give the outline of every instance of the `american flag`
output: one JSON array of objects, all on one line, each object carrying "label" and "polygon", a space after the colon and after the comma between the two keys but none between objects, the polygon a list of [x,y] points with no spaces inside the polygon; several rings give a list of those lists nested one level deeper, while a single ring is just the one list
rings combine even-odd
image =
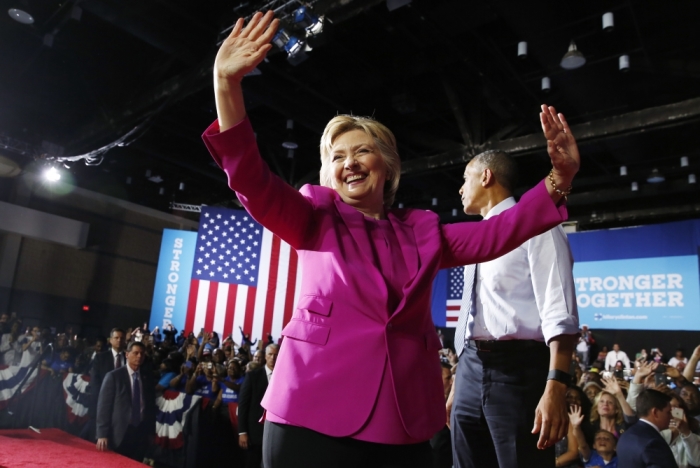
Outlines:
[{"label": "american flag", "polygon": [[298,296],[298,258],[296,252],[286,243],[259,224],[245,211],[203,206],[200,219],[185,326],[185,330],[197,333],[202,327],[207,331],[216,331],[222,339],[232,333],[237,334],[240,326],[253,339],[264,339],[269,332],[278,340],[282,329],[290,319]]},{"label": "american flag", "polygon": [[456,267],[448,270],[447,296],[446,305],[446,327],[456,328],[458,319],[464,285],[464,267]]}]

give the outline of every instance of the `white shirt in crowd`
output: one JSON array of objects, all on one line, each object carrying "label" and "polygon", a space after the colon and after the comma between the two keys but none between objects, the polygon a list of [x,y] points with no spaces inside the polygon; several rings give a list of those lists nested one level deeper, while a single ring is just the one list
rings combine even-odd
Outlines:
[{"label": "white shirt in crowd", "polygon": [[[572,271],[573,261],[566,235],[561,225],[529,240],[511,252],[489,262],[478,264],[476,279],[476,318],[469,317],[469,322],[475,321],[471,336],[467,326],[466,338],[480,340],[533,340],[549,342],[553,337],[563,334],[575,334],[579,332],[579,322]],[[516,205],[515,199],[511,196],[493,207],[483,219],[488,219]]]},{"label": "white shirt in crowd", "polygon": [[675,356],[668,360],[668,365],[672,367],[676,367],[678,363],[682,362],[687,365],[688,359],[684,357],[682,360],[677,359]]},{"label": "white shirt in crowd", "polygon": [[613,351],[608,351],[605,361],[605,369],[610,370],[614,368],[617,361],[622,361],[625,368],[628,369],[630,368],[630,361],[627,355],[624,351]]}]

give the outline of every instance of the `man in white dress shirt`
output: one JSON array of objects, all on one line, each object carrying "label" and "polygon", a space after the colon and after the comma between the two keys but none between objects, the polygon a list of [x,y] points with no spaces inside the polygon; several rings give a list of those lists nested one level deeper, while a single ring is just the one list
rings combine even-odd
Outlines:
[{"label": "man in white dress shirt", "polygon": [[617,343],[613,345],[613,350],[608,352],[606,356],[605,363],[605,369],[609,371],[614,369],[617,362],[621,360],[626,369],[630,369],[630,361],[626,353],[620,350],[620,346]]},{"label": "man in white dress shirt", "polygon": [[[572,354],[577,341],[579,326],[572,270],[573,262],[565,232],[559,226],[530,240],[506,255],[486,263],[465,267],[465,291],[455,338],[455,346],[459,362],[447,409],[451,424],[455,468],[474,467],[555,467],[554,444],[566,434],[568,423],[565,398]],[[512,195],[517,177],[517,167],[514,161],[504,152],[490,151],[476,156],[467,166],[464,175],[465,182],[460,192],[466,214],[481,214],[486,220],[512,207],[516,202]]]}]

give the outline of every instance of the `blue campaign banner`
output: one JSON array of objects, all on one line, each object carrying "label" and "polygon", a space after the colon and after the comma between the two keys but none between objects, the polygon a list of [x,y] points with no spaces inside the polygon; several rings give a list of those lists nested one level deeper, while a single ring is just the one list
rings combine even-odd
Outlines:
[{"label": "blue campaign banner", "polygon": [[609,260],[578,262],[574,264],[574,275],[580,322],[588,324],[591,328],[610,329],[669,330],[700,330],[700,284],[697,255]]},{"label": "blue campaign banner", "polygon": [[182,330],[185,323],[197,235],[196,232],[168,229],[164,229],[157,271],[149,326],[152,331],[156,325],[162,331],[170,322],[178,330]]}]

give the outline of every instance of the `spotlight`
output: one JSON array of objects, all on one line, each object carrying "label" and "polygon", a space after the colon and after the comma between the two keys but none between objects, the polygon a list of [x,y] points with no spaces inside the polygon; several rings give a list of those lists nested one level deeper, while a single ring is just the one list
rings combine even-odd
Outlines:
[{"label": "spotlight", "polygon": [[629,71],[630,67],[630,60],[628,55],[621,55],[619,58],[619,70],[623,72],[625,72]]},{"label": "spotlight", "polygon": [[689,174],[688,179],[688,183],[691,184],[695,184],[696,182],[696,175],[694,174]]},{"label": "spotlight", "polygon": [[55,182],[60,180],[61,179],[61,175],[59,171],[54,167],[50,167],[49,169],[44,172],[44,175],[45,179],[51,182]]},{"label": "spotlight", "polygon": [[607,32],[611,32],[614,28],[614,16],[612,12],[606,12],[602,17],[602,24],[603,30]]},{"label": "spotlight", "polygon": [[399,209],[403,209],[404,208],[404,204],[402,203],[398,203],[398,207]]},{"label": "spotlight", "polygon": [[290,35],[285,29],[280,29],[274,37],[273,42],[276,46],[283,50],[287,53],[289,57],[293,57],[303,51],[303,41],[294,36]]},{"label": "spotlight", "polygon": [[684,156],[680,158],[680,163],[681,167],[688,167],[689,165],[689,158],[686,156]]},{"label": "spotlight", "polygon": [[522,41],[518,43],[518,58],[523,59],[527,58],[527,42],[523,41]]},{"label": "spotlight", "polygon": [[432,206],[438,206],[438,198],[432,198]]},{"label": "spotlight", "polygon": [[34,19],[31,14],[30,14],[25,11],[18,9],[12,8],[8,10],[9,16],[13,19],[23,24],[34,24]]},{"label": "spotlight", "polygon": [[452,211],[452,215],[453,217],[457,217],[458,213],[458,210],[455,208],[453,208]]},{"label": "spotlight", "polygon": [[549,77],[543,77],[541,81],[541,90],[546,93],[550,91],[551,89],[551,82]]},{"label": "spotlight", "polygon": [[620,176],[626,176],[627,174],[627,167],[625,166],[620,166]]},{"label": "spotlight", "polygon": [[573,39],[570,44],[567,53],[563,57],[560,64],[562,68],[569,70],[579,68],[585,64],[586,60],[583,54],[578,50],[576,45]]},{"label": "spotlight", "polygon": [[631,191],[638,191],[638,183],[636,182],[632,182],[631,185]]},{"label": "spotlight", "polygon": [[319,34],[323,31],[324,23],[324,18],[314,15],[307,6],[302,6],[293,12],[293,22],[307,31],[307,36],[314,36]]},{"label": "spotlight", "polygon": [[291,119],[287,119],[287,138],[283,141],[282,146],[286,149],[290,150],[294,150],[298,148],[298,143],[297,143],[293,133],[294,121]]},{"label": "spotlight", "polygon": [[179,185],[179,189],[180,191],[184,191],[185,189],[185,184],[184,182],[180,182]]},{"label": "spotlight", "polygon": [[652,183],[660,183],[666,180],[662,173],[656,168],[654,168],[647,178],[647,182]]}]

